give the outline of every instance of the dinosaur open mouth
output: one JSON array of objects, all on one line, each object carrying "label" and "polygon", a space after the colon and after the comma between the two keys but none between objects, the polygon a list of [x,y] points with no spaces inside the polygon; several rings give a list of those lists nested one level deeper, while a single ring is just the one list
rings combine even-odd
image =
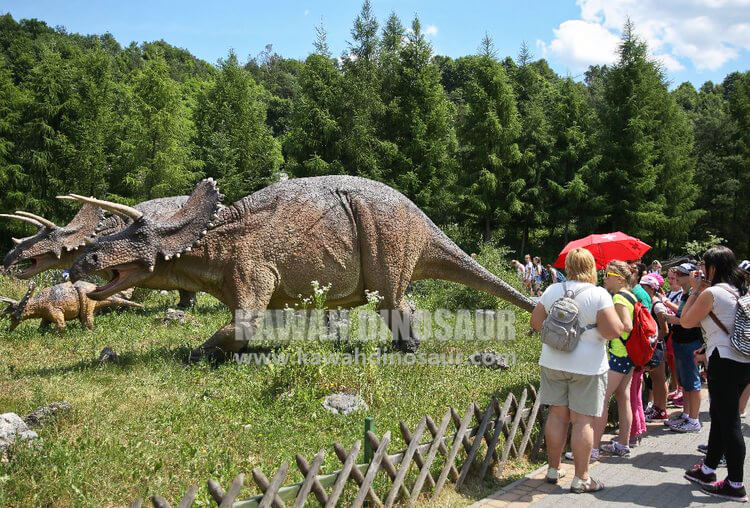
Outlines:
[{"label": "dinosaur open mouth", "polygon": [[132,264],[126,264],[108,268],[107,267],[106,272],[110,278],[109,282],[102,286],[97,286],[95,290],[89,293],[88,296],[94,299],[101,298],[105,298],[120,290],[131,286],[130,279],[134,272],[140,268],[136,265]]},{"label": "dinosaur open mouth", "polygon": [[27,279],[53,266],[58,260],[51,254],[43,254],[43,255],[31,257],[14,263],[13,266],[20,270],[18,277],[22,279]]}]

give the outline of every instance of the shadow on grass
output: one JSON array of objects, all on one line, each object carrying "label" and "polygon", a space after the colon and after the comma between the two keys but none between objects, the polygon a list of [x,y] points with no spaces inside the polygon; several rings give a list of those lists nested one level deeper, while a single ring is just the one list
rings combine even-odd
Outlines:
[{"label": "shadow on grass", "polygon": [[[27,369],[16,369],[13,373],[13,378],[42,377],[85,371],[92,371],[102,369],[119,369],[124,370],[132,367],[151,363],[170,362],[188,369],[195,365],[188,362],[192,348],[185,346],[180,346],[172,348],[163,346],[141,351],[128,351],[118,355],[118,360],[114,363],[101,363],[97,356],[68,365]],[[261,355],[270,353],[278,348],[278,346],[258,346],[250,349],[246,352]],[[217,368],[224,364],[236,362],[231,355],[225,362],[217,363],[208,362],[213,368]]]}]

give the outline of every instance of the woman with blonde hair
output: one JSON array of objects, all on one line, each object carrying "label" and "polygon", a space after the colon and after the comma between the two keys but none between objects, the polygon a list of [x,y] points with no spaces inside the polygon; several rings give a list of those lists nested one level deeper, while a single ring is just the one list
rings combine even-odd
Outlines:
[{"label": "woman with blonde hair", "polygon": [[[630,434],[633,417],[630,399],[630,386],[633,374],[634,365],[628,356],[624,342],[628,339],[633,327],[633,316],[637,299],[635,295],[631,292],[633,272],[628,264],[622,261],[610,261],[605,270],[604,287],[613,297],[613,301],[616,312],[623,325],[623,329],[620,336],[610,341],[608,350],[609,360],[609,371],[603,413],[597,420],[595,432],[595,443],[602,451],[615,456],[626,457],[630,455]],[[617,440],[601,445],[601,439],[607,422],[609,401],[613,393],[617,399],[619,422],[619,431]]]},{"label": "woman with blonde hair", "polygon": [[562,351],[543,343],[539,362],[541,373],[540,402],[549,406],[549,413],[544,427],[549,466],[546,477],[548,482],[555,483],[562,475],[559,467],[569,425],[572,421],[571,444],[574,453],[575,473],[570,490],[579,493],[601,490],[603,485],[589,476],[588,471],[594,436],[594,422],[604,409],[604,397],[606,390],[608,363],[606,353],[606,342],[622,334],[623,325],[614,308],[612,298],[605,289],[596,286],[597,277],[595,261],[592,254],[586,249],[573,249],[567,256],[565,265],[568,281],[549,285],[532,313],[531,324],[536,331],[541,331],[553,304],[566,295],[573,298],[579,309],[578,324],[583,331],[578,343],[572,351]]}]

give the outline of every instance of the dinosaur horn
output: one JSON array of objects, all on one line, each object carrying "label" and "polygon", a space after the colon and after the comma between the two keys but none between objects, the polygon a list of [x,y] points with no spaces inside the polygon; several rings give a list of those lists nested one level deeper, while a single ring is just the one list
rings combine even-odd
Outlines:
[{"label": "dinosaur horn", "polygon": [[0,296],[0,302],[5,303],[12,305],[16,305],[18,302],[19,301],[15,300],[5,297]]},{"label": "dinosaur horn", "polygon": [[38,215],[31,213],[23,211],[16,211],[16,215],[24,216],[35,220],[39,222],[45,226],[51,229],[56,229],[58,226],[52,222]]},{"label": "dinosaur horn", "polygon": [[125,205],[108,201],[93,198],[89,198],[79,195],[70,193],[69,196],[81,202],[95,205],[110,211],[111,212],[135,220],[139,220],[143,215],[143,213],[132,207]]},{"label": "dinosaur horn", "polygon": [[13,240],[14,245],[18,245],[23,242],[19,239],[18,238],[12,237],[12,242]]},{"label": "dinosaur horn", "polygon": [[20,319],[29,300],[35,291],[36,285],[32,280],[29,284],[27,292],[14,308],[12,314],[14,318],[18,320]]},{"label": "dinosaur horn", "polygon": [[12,214],[0,214],[0,217],[12,218],[26,222],[34,225],[40,228],[44,228],[44,225],[38,221],[29,217]]}]

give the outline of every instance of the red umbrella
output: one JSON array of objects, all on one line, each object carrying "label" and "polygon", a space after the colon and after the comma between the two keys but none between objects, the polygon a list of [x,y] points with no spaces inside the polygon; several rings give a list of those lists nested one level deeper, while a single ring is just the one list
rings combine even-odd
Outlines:
[{"label": "red umbrella", "polygon": [[582,247],[592,252],[596,261],[596,265],[597,269],[604,269],[607,263],[612,260],[618,260],[629,261],[640,260],[643,256],[651,247],[640,240],[618,231],[614,233],[600,234],[593,234],[581,239],[573,241],[567,244],[560,254],[554,265],[557,268],[564,269],[566,256],[571,250]]}]

